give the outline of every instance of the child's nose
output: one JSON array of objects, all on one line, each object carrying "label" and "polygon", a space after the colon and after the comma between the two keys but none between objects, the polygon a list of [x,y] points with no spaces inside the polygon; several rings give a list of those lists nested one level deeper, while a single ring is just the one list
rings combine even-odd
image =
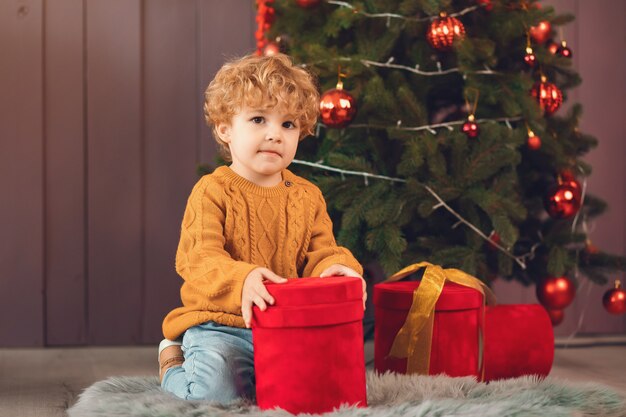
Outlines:
[{"label": "child's nose", "polygon": [[282,133],[280,129],[275,127],[273,127],[268,130],[266,137],[267,140],[277,142],[281,142],[282,140]]}]

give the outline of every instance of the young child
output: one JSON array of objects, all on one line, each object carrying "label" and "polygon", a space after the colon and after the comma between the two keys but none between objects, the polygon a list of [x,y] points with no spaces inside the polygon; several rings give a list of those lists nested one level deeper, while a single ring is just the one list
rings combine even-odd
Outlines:
[{"label": "young child", "polygon": [[[217,168],[212,174],[203,176],[194,187],[188,200],[182,223],[180,240],[176,256],[176,269],[184,281],[181,290],[182,306],[171,311],[163,321],[164,338],[158,350],[162,388],[183,399],[208,400],[226,404],[240,398],[255,398],[252,333],[250,326],[253,304],[264,310],[275,301],[265,288],[264,282],[285,283],[286,278],[341,275],[362,277],[362,267],[347,249],[337,246],[323,196],[316,186],[286,169],[293,160],[300,140],[312,132],[318,116],[319,97],[314,80],[305,70],[294,66],[286,55],[277,55],[269,57],[248,56],[225,64],[218,72],[205,93],[205,115],[224,156],[232,164]],[[366,295],[364,283],[364,306]]]}]

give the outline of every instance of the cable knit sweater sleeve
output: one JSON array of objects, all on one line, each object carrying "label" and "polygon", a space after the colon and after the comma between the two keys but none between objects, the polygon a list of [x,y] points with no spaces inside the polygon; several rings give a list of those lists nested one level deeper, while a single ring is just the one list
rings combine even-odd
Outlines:
[{"label": "cable knit sweater sleeve", "polygon": [[363,268],[348,249],[337,245],[333,233],[333,229],[332,222],[328,214],[326,204],[323,195],[316,186],[313,200],[315,209],[313,222],[311,232],[311,236],[305,259],[306,263],[302,275],[304,277],[317,277],[327,268],[333,264],[341,264],[353,269],[361,275],[363,274]]},{"label": "cable knit sweater sleeve", "polygon": [[244,279],[258,265],[234,260],[226,250],[224,232],[226,212],[224,201],[224,194],[220,184],[205,175],[195,186],[188,200],[182,223],[180,240],[176,256],[176,271],[187,282],[181,291],[183,300],[194,305],[202,305],[204,310],[241,315],[241,296]]}]

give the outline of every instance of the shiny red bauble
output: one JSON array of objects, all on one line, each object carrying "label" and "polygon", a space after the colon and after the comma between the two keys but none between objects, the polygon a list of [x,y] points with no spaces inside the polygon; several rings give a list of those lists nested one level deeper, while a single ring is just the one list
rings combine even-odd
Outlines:
[{"label": "shiny red bauble", "polygon": [[321,96],[320,103],[320,116],[322,121],[327,127],[338,128],[344,127],[352,121],[356,114],[357,110],[355,98],[350,94],[341,88],[336,88],[326,92]]},{"label": "shiny red bauble", "polygon": [[470,117],[462,126],[461,128],[462,132],[466,134],[468,138],[472,139],[477,137],[479,133],[479,128],[477,123],[475,122],[473,117]]},{"label": "shiny red bauble", "polygon": [[547,46],[548,51],[554,55],[558,52],[560,45],[552,40],[548,41],[546,48]]},{"label": "shiny red bauble", "polygon": [[572,56],[572,50],[568,47],[567,46],[565,41],[562,41],[561,45],[559,46],[558,47],[556,53],[564,57],[571,58]]},{"label": "shiny red bauble", "polygon": [[576,178],[574,174],[571,170],[572,169],[562,169],[559,174],[562,179],[563,180],[567,181],[571,180],[575,180]]},{"label": "shiny red bauble", "polygon": [[559,310],[564,308],[571,304],[576,294],[576,289],[573,283],[566,277],[562,276],[563,277],[550,277],[545,279],[538,284],[536,288],[536,294],[539,301],[546,309]]},{"label": "shiny red bauble", "polygon": [[264,49],[267,44],[266,33],[270,28],[275,19],[275,9],[271,7],[268,3],[273,3],[273,0],[257,0],[257,16],[256,14],[257,29],[255,32],[255,36],[257,48],[256,54],[261,56],[264,52]]},{"label": "shiny red bauble", "polygon": [[501,244],[501,240],[500,236],[497,232],[493,231],[489,236],[488,245],[487,247],[492,250],[497,250],[499,245]]},{"label": "shiny red bauble", "polygon": [[576,215],[581,206],[582,197],[579,184],[574,180],[572,181],[564,181],[551,188],[546,195],[544,203],[546,210],[551,217],[555,219],[567,219]]},{"label": "shiny red bauble", "polygon": [[557,326],[563,322],[564,318],[564,311],[561,309],[546,309],[547,312],[553,326]]},{"label": "shiny red bauble", "polygon": [[483,7],[486,11],[490,11],[493,9],[493,5],[491,0],[477,0],[477,3],[478,5]]},{"label": "shiny red bauble", "polygon": [[559,183],[566,184],[577,194],[579,198],[582,198],[582,188],[580,184],[573,174],[568,170],[561,171]]},{"label": "shiny red bauble", "polygon": [[536,63],[536,57],[532,51],[532,49],[528,48],[527,49],[526,54],[524,57],[524,61],[528,66],[533,67]]},{"label": "shiny red bauble", "polygon": [[319,3],[320,5],[321,0],[296,0],[297,5],[303,8],[311,8],[317,6]]},{"label": "shiny red bauble", "polygon": [[275,42],[272,41],[267,43],[263,49],[263,55],[268,56],[272,56],[277,54],[281,52],[279,44]]},{"label": "shiny red bauble", "polygon": [[527,145],[529,149],[533,150],[537,150],[541,148],[541,140],[539,136],[536,136],[533,132],[529,132],[527,140]]},{"label": "shiny red bauble", "polygon": [[257,17],[257,23],[260,19],[265,25],[270,25],[263,28],[267,30],[274,22],[276,17],[276,13],[274,8],[266,4],[263,8],[259,7],[259,14]]},{"label": "shiny red bauble", "polygon": [[594,255],[600,253],[600,252],[599,248],[592,243],[590,239],[587,239],[585,243],[585,247],[584,250],[586,254],[590,255]]},{"label": "shiny red bauble", "polygon": [[538,101],[541,108],[548,115],[550,115],[557,111],[563,102],[562,92],[553,84],[546,81],[544,76],[541,81],[534,84],[530,94]]},{"label": "shiny red bauble", "polygon": [[604,294],[603,299],[603,304],[605,308],[609,313],[617,315],[626,313],[626,291],[621,287],[621,283],[618,279],[615,282],[614,288],[609,290]]},{"label": "shiny red bauble", "polygon": [[555,219],[567,219],[576,215],[580,208],[581,203],[581,199],[580,195],[575,188],[567,184],[560,184],[550,189],[546,197],[544,202],[546,210],[551,217]]},{"label": "shiny red bauble", "polygon": [[448,16],[442,12],[439,17],[432,21],[427,32],[427,39],[430,45],[434,48],[443,51],[451,49],[455,41],[463,39],[465,36],[465,29],[461,21],[453,17]]},{"label": "shiny red bauble", "polygon": [[542,44],[550,38],[551,30],[551,26],[550,22],[546,21],[542,21],[536,26],[532,26],[529,30],[530,37],[538,44]]}]

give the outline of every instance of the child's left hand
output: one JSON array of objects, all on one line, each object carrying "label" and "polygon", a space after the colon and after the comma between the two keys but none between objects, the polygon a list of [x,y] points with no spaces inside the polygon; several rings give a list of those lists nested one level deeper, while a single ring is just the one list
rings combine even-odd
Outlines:
[{"label": "child's left hand", "polygon": [[344,276],[357,277],[361,278],[362,282],[363,290],[363,307],[365,311],[365,307],[367,298],[366,283],[362,276],[358,273],[352,269],[344,265],[338,264],[333,264],[325,269],[320,275],[320,277],[339,276]]}]

